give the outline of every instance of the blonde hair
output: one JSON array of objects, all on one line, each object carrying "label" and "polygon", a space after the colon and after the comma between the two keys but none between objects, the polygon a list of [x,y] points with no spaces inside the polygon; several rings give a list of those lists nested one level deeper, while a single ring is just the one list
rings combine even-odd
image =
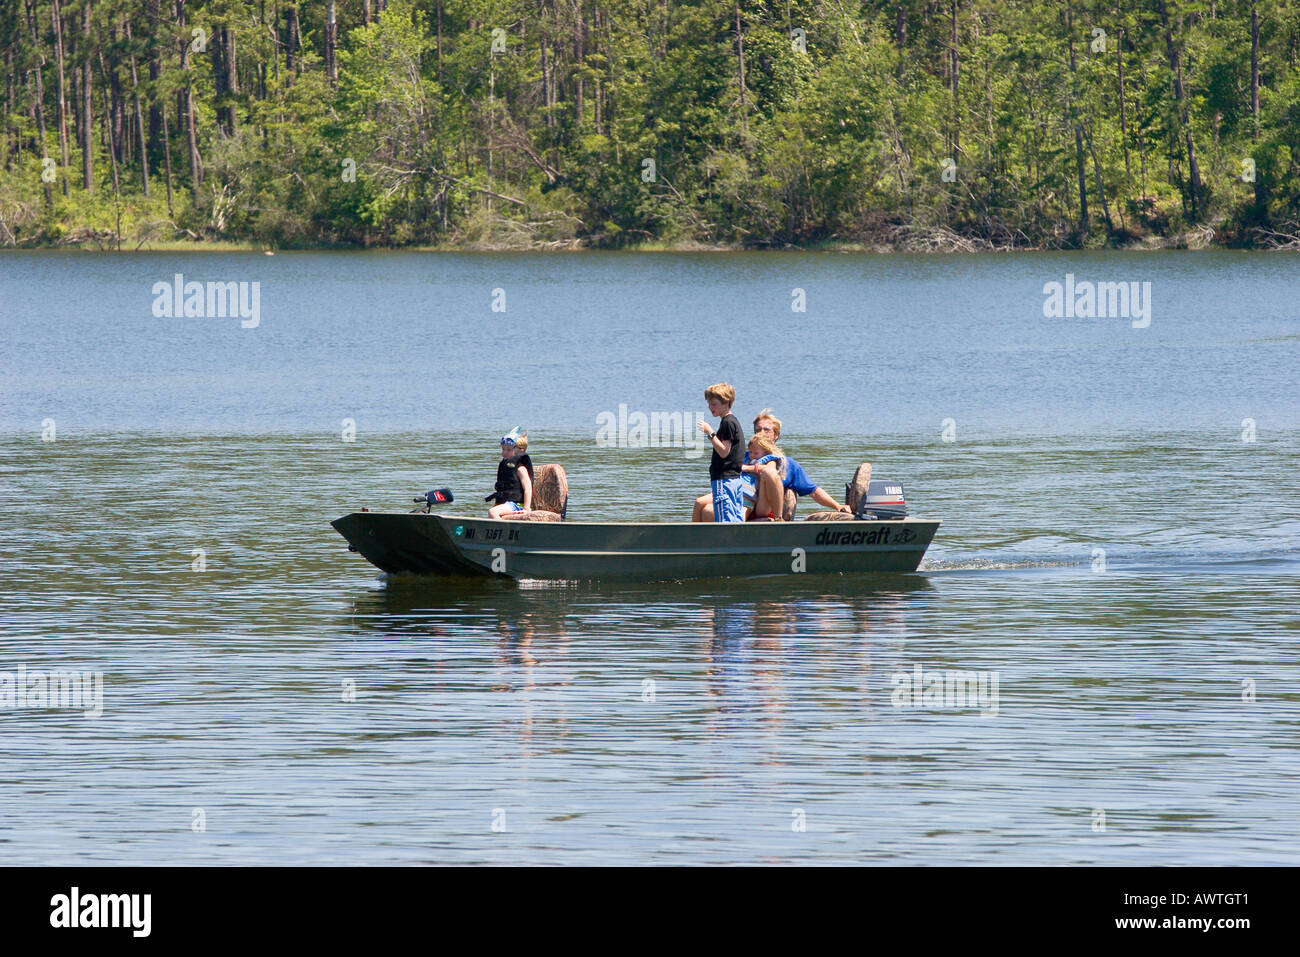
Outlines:
[{"label": "blonde hair", "polygon": [[770,408],[764,408],[755,418],[753,422],[753,428],[757,433],[759,422],[765,419],[771,421],[774,427],[774,436],[779,439],[782,428],[781,420],[774,414]]},{"label": "blonde hair", "polygon": [[735,391],[728,383],[723,382],[711,386],[706,389],[704,393],[706,400],[715,399],[729,406],[734,405]]},{"label": "blonde hair", "polygon": [[526,451],[528,447],[528,436],[526,432],[522,432],[516,440],[515,446],[518,453],[522,453]]},{"label": "blonde hair", "polygon": [[765,435],[755,433],[750,440],[750,444],[756,444],[767,454],[784,457],[784,453],[775,441]]}]

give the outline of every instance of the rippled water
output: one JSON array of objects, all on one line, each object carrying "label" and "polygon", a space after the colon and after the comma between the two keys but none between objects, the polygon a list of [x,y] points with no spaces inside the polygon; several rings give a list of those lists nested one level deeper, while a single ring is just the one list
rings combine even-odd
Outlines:
[{"label": "rippled water", "polygon": [[[990,257],[946,261],[978,289],[942,314],[928,311],[949,280],[935,260],[857,258],[453,257],[188,257],[184,270],[215,275],[244,260],[270,303],[259,328],[149,325],[147,279],[175,270],[163,257],[0,256],[4,377],[0,405],[0,669],[81,669],[103,672],[103,715],[0,707],[0,861],[7,863],[1212,863],[1296,863],[1299,829],[1300,412],[1295,392],[1300,326],[1284,257],[1209,257],[1104,258]],[[894,316],[895,352],[860,344],[838,365],[803,318],[786,367],[731,376],[787,414],[786,447],[834,494],[863,457],[905,484],[914,513],[944,521],[919,575],[606,586],[386,580],[327,526],[356,507],[405,508],[412,493],[449,484],[468,511],[491,483],[494,435],[519,421],[531,428],[537,461],[562,461],[570,473],[572,519],[685,517],[705,464],[677,449],[599,448],[594,416],[616,408],[703,410],[694,387],[718,378],[692,347],[675,295],[694,282],[708,310],[762,280],[788,303],[790,261],[816,273],[845,304],[856,282],[865,308]],[[444,336],[410,337],[413,307],[344,322],[345,308],[407,302],[427,272],[451,300],[486,298],[491,287],[556,289],[531,318],[528,412],[506,361],[453,310]],[[1183,306],[1149,328],[1056,326],[1014,307],[1016,291],[1071,268],[1145,277]],[[982,706],[910,705],[895,692],[915,668],[995,674],[998,697]],[[771,336],[788,317],[747,315],[737,297],[730,320]],[[599,309],[616,312],[629,334],[609,338]],[[357,421],[356,441],[341,441],[342,417]],[[940,439],[944,416],[956,420],[956,442]],[[56,441],[40,441],[43,418],[57,422]],[[488,372],[459,372],[468,356]],[[1194,296],[1182,282],[1221,290]],[[1089,377],[1115,367],[1109,386]]]}]

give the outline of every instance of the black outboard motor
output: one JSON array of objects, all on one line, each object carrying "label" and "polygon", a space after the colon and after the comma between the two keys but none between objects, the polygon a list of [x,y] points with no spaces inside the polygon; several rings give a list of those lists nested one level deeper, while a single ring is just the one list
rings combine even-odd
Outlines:
[{"label": "black outboard motor", "polygon": [[902,519],[907,516],[907,508],[902,485],[894,481],[874,479],[870,481],[867,493],[858,504],[854,518],[858,520],[891,520]]},{"label": "black outboard motor", "polygon": [[451,488],[445,488],[434,489],[415,497],[414,502],[419,506],[411,512],[429,513],[431,506],[453,502],[454,498]]}]

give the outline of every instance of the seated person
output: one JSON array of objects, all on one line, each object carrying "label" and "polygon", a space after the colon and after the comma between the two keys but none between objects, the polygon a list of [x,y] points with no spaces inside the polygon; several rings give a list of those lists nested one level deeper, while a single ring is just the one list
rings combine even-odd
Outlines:
[{"label": "seated person", "polygon": [[[784,489],[793,490],[797,496],[811,496],[813,500],[824,507],[842,512],[852,512],[848,505],[839,504],[831,495],[811,481],[801,465],[791,457],[785,456],[785,471],[781,481]],[[754,419],[754,435],[759,436],[768,436],[774,441],[779,440],[781,433],[781,422],[769,409],[765,409]],[[712,521],[712,495],[703,495],[695,501],[692,521]],[[779,518],[783,510],[778,508],[774,512]],[[775,469],[774,463],[769,463],[764,468]],[[747,451],[745,464],[750,464],[749,455]]]},{"label": "seated person", "polygon": [[746,484],[742,499],[746,521],[780,521],[784,504],[784,488],[781,476],[781,470],[784,454],[774,441],[765,434],[761,433],[752,437],[747,447],[746,464],[742,465],[742,481]]},{"label": "seated person", "polygon": [[498,519],[511,512],[527,511],[531,509],[533,490],[532,473],[533,465],[531,459],[526,453],[528,442],[527,435],[517,427],[499,440],[501,461],[498,465],[497,479],[494,493],[486,498],[497,503],[489,509],[489,518]]}]

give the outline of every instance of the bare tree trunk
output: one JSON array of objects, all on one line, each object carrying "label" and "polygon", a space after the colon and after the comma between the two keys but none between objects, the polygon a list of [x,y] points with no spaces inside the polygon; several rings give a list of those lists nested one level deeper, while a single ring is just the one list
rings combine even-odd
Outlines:
[{"label": "bare tree trunk", "polygon": [[296,3],[291,3],[286,10],[286,65],[288,72],[286,79],[286,85],[292,85],[293,80],[300,72],[298,54],[301,44],[301,39],[298,7]]},{"label": "bare tree trunk", "polygon": [[363,0],[363,26],[368,26],[372,23],[371,4],[371,0]]},{"label": "bare tree trunk", "polygon": [[745,138],[748,139],[748,110],[746,86],[744,55],[744,36],[738,0],[734,4],[738,54],[739,85],[742,125]]},{"label": "bare tree trunk", "polygon": [[329,0],[327,7],[327,17],[325,33],[325,58],[328,77],[332,85],[337,83],[337,35],[336,0]]},{"label": "bare tree trunk", "polygon": [[[107,111],[109,115],[110,145],[109,151],[115,165],[124,162],[123,142],[125,133],[124,106],[120,79],[116,68],[110,73],[107,68],[107,64],[101,51],[99,55],[101,78],[108,93]],[[115,44],[117,40],[117,26],[113,23],[110,41]]]},{"label": "bare tree trunk", "polygon": [[[238,81],[236,39],[232,26],[228,22],[223,29],[225,44],[226,89],[232,98],[239,93]],[[229,131],[232,136],[237,128],[237,109],[233,100],[228,107],[228,114]]]},{"label": "bare tree trunk", "polygon": [[191,171],[191,186],[193,202],[197,205],[202,178],[201,162],[197,142],[197,133],[192,88],[193,84],[191,67],[189,61],[189,39],[184,29],[186,22],[184,7],[184,0],[176,0],[175,7],[176,22],[180,33],[180,65],[186,76],[186,86],[180,93],[184,98],[184,110],[188,141],[188,148]]},{"label": "bare tree trunk", "polygon": [[1159,0],[1159,10],[1165,35],[1179,122],[1183,130],[1189,166],[1191,213],[1193,220],[1198,220],[1200,213],[1202,186],[1188,112],[1183,77],[1181,51],[1174,41],[1166,7],[1164,0]]},{"label": "bare tree trunk", "polygon": [[[551,81],[550,77],[552,68],[546,40],[543,38],[540,45],[540,63],[542,75],[542,88],[545,111],[545,120],[548,128],[554,128],[554,119],[552,111],[551,90]],[[441,72],[438,78],[441,82]]]},{"label": "bare tree trunk", "polygon": [[1103,212],[1109,232],[1113,232],[1113,224],[1101,176],[1100,167],[1094,147],[1092,137],[1085,131],[1088,149],[1093,161],[1095,180],[1098,196],[1103,208]]},{"label": "bare tree trunk", "polygon": [[904,70],[904,61],[902,54],[907,44],[907,11],[904,3],[898,3],[896,10],[895,41],[897,50],[899,54],[896,70],[896,78],[901,80]]},{"label": "bare tree trunk", "polygon": [[[280,23],[279,0],[273,0],[272,25],[271,31],[275,46],[270,53],[271,67],[271,73],[277,87],[279,86],[280,70],[280,61],[276,51],[280,44]],[[262,72],[265,78],[265,65]]]},{"label": "bare tree trunk", "polygon": [[236,112],[233,100],[236,89],[235,82],[237,78],[235,59],[234,37],[229,25],[223,23],[214,27],[210,45],[213,77],[217,104],[216,114],[219,126],[227,136],[233,135],[236,128]]},{"label": "bare tree trunk", "polygon": [[[10,124],[10,117],[14,113],[15,97],[15,76],[13,52],[13,46],[7,46],[4,51],[4,73],[6,85],[5,111],[2,121],[6,138],[4,164],[4,169],[9,170],[11,160],[17,151],[16,145],[11,138],[12,128]],[[19,28],[15,24],[15,32]]]},{"label": "bare tree trunk", "polygon": [[[441,84],[443,77],[443,31],[442,26],[443,4],[443,0],[436,0],[437,59],[437,79]],[[545,64],[543,61],[543,70],[545,74]],[[545,47],[543,47],[543,57],[545,54]]]},{"label": "bare tree trunk", "polygon": [[1076,145],[1076,156],[1080,209],[1079,233],[1085,238],[1090,225],[1087,199],[1086,168],[1083,150],[1083,141],[1081,125],[1078,118],[1073,89],[1076,71],[1076,63],[1073,40],[1072,1],[1067,0],[1065,9],[1070,78],[1070,86],[1069,101]]},{"label": "bare tree trunk", "polygon": [[[71,72],[72,78],[70,91],[71,101],[71,110],[69,121],[75,141],[79,150],[82,142],[82,129],[83,121],[82,110],[84,102],[81,92],[82,88],[82,73],[79,67],[74,65]],[[77,57],[79,32],[69,37],[68,52],[69,59],[75,63]]]},{"label": "bare tree trunk", "polygon": [[[178,14],[177,8],[182,0],[173,0],[172,7],[172,15],[174,20],[180,54],[179,62],[181,70],[185,69],[189,39],[183,33],[183,19]],[[185,90],[178,85],[175,91],[175,123],[178,130],[183,129],[185,110]]]},{"label": "bare tree trunk", "polygon": [[[584,34],[581,10],[579,9],[575,24],[575,53],[574,64],[581,64],[585,58]],[[581,127],[584,111],[584,82],[581,76],[577,76],[575,86],[575,105],[576,109],[575,116],[577,127]]]},{"label": "bare tree trunk", "polygon": [[159,32],[161,11],[160,6],[161,0],[147,0],[147,13],[148,35],[146,39],[145,52],[150,88],[146,98],[148,107],[148,141],[151,157],[154,161],[156,167],[160,141],[162,137],[162,113],[161,102],[157,97],[156,91],[161,72],[160,55],[157,40]]},{"label": "bare tree trunk", "polygon": [[1126,115],[1126,95],[1123,64],[1123,42],[1126,32],[1122,27],[1122,0],[1116,0],[1117,33],[1116,40],[1117,79],[1121,132],[1121,138],[1127,179],[1131,180],[1131,170]]},{"label": "bare tree trunk", "polygon": [[[32,111],[36,124],[43,169],[48,156],[46,145],[46,127],[43,112],[44,94],[41,68],[45,60],[41,47],[32,0],[27,0],[28,25],[32,36],[33,46],[39,58],[32,72],[34,77],[36,95],[32,103]],[[49,184],[42,179],[43,192],[47,207],[52,206],[52,190]]]},{"label": "bare tree trunk", "polygon": [[82,25],[82,34],[85,45],[82,68],[83,124],[81,131],[83,170],[83,187],[89,194],[94,195],[93,151],[92,57],[91,48],[92,0],[86,0],[83,10]]},{"label": "bare tree trunk", "polygon": [[[1251,2],[1251,91],[1253,126],[1252,131],[1252,142],[1258,142],[1259,134],[1259,74],[1258,61],[1259,39],[1259,22],[1255,0]],[[1257,174],[1253,184],[1255,215],[1261,222],[1267,220],[1268,186],[1263,177]]]},{"label": "bare tree trunk", "polygon": [[[6,46],[4,53],[4,72],[6,89],[5,108],[3,117],[0,122],[3,126],[6,139],[5,150],[4,167],[7,171],[10,165],[10,161],[17,151],[11,137],[13,129],[10,124],[11,116],[14,112],[16,75],[14,67],[13,46]],[[20,29],[15,23],[15,32]]]},{"label": "bare tree trunk", "polygon": [[[255,52],[255,57],[257,80],[257,100],[266,101],[267,97],[267,64],[264,57]],[[265,10],[266,0],[258,0],[259,4],[258,23],[260,27],[265,27],[267,23]],[[267,143],[268,131],[264,122],[261,127],[264,143]],[[273,53],[271,59],[279,61]]]},{"label": "bare tree trunk", "polygon": [[119,161],[119,143],[118,139],[120,131],[114,128],[116,117],[113,100],[113,87],[110,81],[103,52],[101,47],[97,57],[100,70],[103,93],[105,124],[108,128],[108,150],[115,195],[120,196],[120,182],[118,169]]},{"label": "bare tree trunk", "polygon": [[[1147,192],[1147,145],[1141,122],[1135,128],[1140,161],[1140,181],[1141,193],[1144,198]],[[1137,59],[1139,74],[1139,89],[1145,89],[1147,84],[1143,59],[1140,55]]]},{"label": "bare tree trunk", "polygon": [[1251,97],[1253,122],[1252,141],[1257,143],[1259,134],[1259,75],[1258,60],[1259,38],[1259,26],[1258,15],[1255,0],[1252,0],[1251,7]]},{"label": "bare tree trunk", "polygon": [[170,150],[168,125],[165,111],[161,111],[163,144],[163,153],[165,165],[167,199],[169,215],[174,217],[172,178],[172,168]]},{"label": "bare tree trunk", "polygon": [[950,51],[950,73],[952,108],[952,125],[951,140],[952,154],[955,161],[960,151],[959,75],[958,22],[958,0],[951,0],[950,10],[951,16]]},{"label": "bare tree trunk", "polygon": [[129,66],[131,78],[140,152],[143,192],[146,197],[150,197],[149,160],[146,139],[146,132],[141,102],[131,26],[129,18],[124,22],[129,53]]},{"label": "bare tree trunk", "polygon": [[52,23],[54,30],[58,85],[58,114],[60,146],[62,165],[65,172],[60,176],[64,195],[67,196],[69,190],[66,171],[69,164],[69,146],[67,130],[67,116],[64,48],[62,38],[62,16],[59,0],[53,0],[51,11]]}]

